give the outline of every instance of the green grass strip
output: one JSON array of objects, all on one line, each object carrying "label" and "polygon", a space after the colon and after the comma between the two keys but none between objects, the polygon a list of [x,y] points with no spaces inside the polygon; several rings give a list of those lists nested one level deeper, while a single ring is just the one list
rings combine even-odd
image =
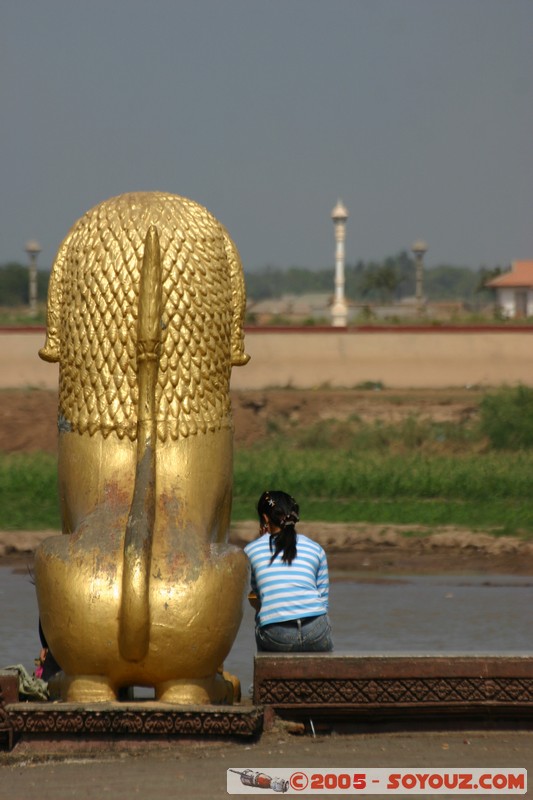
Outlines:
[{"label": "green grass strip", "polygon": [[4,530],[35,530],[60,527],[60,519],[57,484],[57,460],[55,456],[43,454],[0,455],[0,528]]},{"label": "green grass strip", "polygon": [[[430,527],[445,526],[453,526],[500,535],[518,535],[522,538],[533,538],[533,510],[526,505],[502,501],[488,502],[480,508],[479,504],[471,502],[462,503],[436,500],[422,501],[416,499],[400,501],[356,501],[332,499],[308,500],[304,498],[301,504],[301,517],[306,521],[380,524],[389,525],[418,525]],[[233,517],[235,521],[255,518],[255,508],[258,497],[237,497],[233,504]]]},{"label": "green grass strip", "polygon": [[[300,504],[302,516],[305,520],[424,525],[428,526],[455,525],[480,530],[494,529],[499,533],[528,535],[533,533],[533,453],[492,452],[458,457],[411,454],[404,456],[369,453],[341,453],[334,451],[302,451],[259,448],[237,451],[235,455],[233,520],[253,519],[258,498],[264,489],[283,489],[294,495]],[[56,460],[53,455],[0,455],[0,528],[7,530],[60,528]]]},{"label": "green grass strip", "polygon": [[260,452],[242,451],[235,455],[235,491],[250,495],[260,494],[264,488],[283,488],[296,496],[297,492],[308,500],[323,498],[373,498],[393,499],[397,498],[446,499],[481,501],[495,498],[525,500],[531,496],[533,485],[533,454],[525,452],[456,456],[427,456],[416,454],[393,456],[372,453],[344,454],[329,452],[264,450]]},{"label": "green grass strip", "polygon": [[294,495],[300,503],[302,515],[309,520],[429,525],[453,525],[469,527],[475,530],[496,528],[499,533],[533,533],[533,505],[531,501],[533,482],[533,453],[489,453],[459,457],[424,456],[415,454],[396,456],[369,454],[342,454],[330,452],[264,450],[260,452],[246,450],[236,454],[233,513],[234,519],[246,519],[252,517],[258,497],[264,489],[283,489]]}]

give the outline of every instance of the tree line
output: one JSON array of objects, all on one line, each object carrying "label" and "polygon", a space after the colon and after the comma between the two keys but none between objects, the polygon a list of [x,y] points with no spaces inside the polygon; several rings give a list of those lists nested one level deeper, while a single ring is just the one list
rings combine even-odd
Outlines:
[{"label": "tree line", "polygon": [[[390,303],[415,295],[416,270],[414,261],[407,251],[402,251],[381,261],[359,261],[355,264],[345,266],[345,294],[347,298],[357,302]],[[492,301],[492,292],[484,287],[487,280],[503,272],[502,267],[488,268],[483,266],[476,270],[465,266],[442,265],[423,269],[423,294],[429,301],[461,301],[476,306]],[[280,297],[287,294],[334,292],[334,272],[332,268],[313,270],[296,266],[284,269],[272,266],[267,266],[257,271],[245,273],[247,295],[255,301]]]},{"label": "tree line", "polygon": [[[415,263],[407,251],[403,251],[382,261],[358,261],[355,265],[345,265],[345,293],[347,298],[357,302],[380,303],[390,303],[415,295]],[[313,270],[303,267],[295,266],[288,268],[266,266],[254,272],[245,271],[245,280],[248,297],[256,301],[290,294],[299,295],[309,293],[333,292],[334,282],[334,272],[332,268]],[[443,265],[424,269],[423,284],[423,295],[431,301],[461,301],[475,306],[489,302],[493,296],[484,286],[485,282],[502,271],[500,267],[492,269],[480,267],[477,271],[465,266]],[[28,267],[18,263],[11,262],[0,266],[0,307],[14,307],[29,304],[29,290]],[[45,302],[50,272],[38,269],[38,301]]]},{"label": "tree line", "polygon": [[[0,306],[5,307],[15,307],[29,304],[29,272],[28,267],[16,262],[11,262],[0,266]],[[50,272],[42,270],[37,270],[37,292],[38,302],[46,302]]]}]

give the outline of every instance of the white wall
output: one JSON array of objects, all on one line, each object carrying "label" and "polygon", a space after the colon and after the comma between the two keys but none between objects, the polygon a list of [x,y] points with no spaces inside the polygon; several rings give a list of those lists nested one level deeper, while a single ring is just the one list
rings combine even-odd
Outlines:
[{"label": "white wall", "polygon": [[[513,318],[516,316],[515,299],[516,288],[502,287],[497,289],[497,303],[503,315],[508,318]],[[533,289],[527,289],[527,316],[533,316]]]}]

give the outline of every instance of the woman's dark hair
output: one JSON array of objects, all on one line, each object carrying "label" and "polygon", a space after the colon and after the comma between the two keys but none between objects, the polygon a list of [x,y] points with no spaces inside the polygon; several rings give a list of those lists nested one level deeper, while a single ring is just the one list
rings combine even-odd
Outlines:
[{"label": "woman's dark hair", "polygon": [[299,521],[299,507],[295,500],[287,493],[280,491],[266,491],[261,496],[258,502],[257,509],[260,521],[262,522],[264,514],[275,526],[280,528],[280,532],[270,537],[270,548],[272,553],[271,564],[279,553],[282,552],[282,561],[290,565],[297,553],[295,524]]}]

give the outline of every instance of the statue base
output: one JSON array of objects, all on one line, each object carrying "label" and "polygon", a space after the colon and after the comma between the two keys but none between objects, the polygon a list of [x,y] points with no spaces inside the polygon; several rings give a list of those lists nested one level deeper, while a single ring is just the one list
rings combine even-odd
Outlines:
[{"label": "statue base", "polygon": [[0,703],[0,749],[10,750],[17,744],[23,742],[36,745],[43,741],[56,744],[62,749],[78,749],[80,742],[85,749],[117,741],[142,744],[181,737],[226,738],[258,737],[263,730],[263,710],[255,706],[179,706],[151,701],[134,702],[115,702],[84,705],[73,703],[20,702],[8,704]]}]

